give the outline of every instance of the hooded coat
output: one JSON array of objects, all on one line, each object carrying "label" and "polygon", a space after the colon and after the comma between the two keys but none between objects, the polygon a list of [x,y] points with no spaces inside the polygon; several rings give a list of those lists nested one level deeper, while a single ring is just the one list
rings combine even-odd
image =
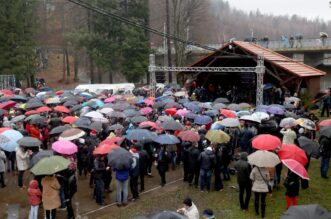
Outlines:
[{"label": "hooded coat", "polygon": [[29,184],[29,187],[27,193],[28,193],[28,197],[30,205],[34,206],[39,205],[41,204],[42,200],[42,194],[39,188],[38,183],[36,180],[31,180]]},{"label": "hooded coat", "polygon": [[249,183],[251,183],[250,175],[251,171],[251,167],[247,160],[248,153],[244,152],[243,151],[240,155],[240,160],[236,162],[235,167],[235,168],[237,172],[237,181],[239,185],[245,185]]},{"label": "hooded coat", "polygon": [[208,147],[206,150],[201,153],[199,157],[200,167],[202,169],[208,170],[212,170],[215,166],[216,164],[216,160],[215,153]]},{"label": "hooded coat", "polygon": [[42,196],[43,205],[45,210],[50,210],[59,208],[61,206],[60,195],[60,185],[56,177],[54,176],[47,176],[42,179],[41,183],[43,187]]}]

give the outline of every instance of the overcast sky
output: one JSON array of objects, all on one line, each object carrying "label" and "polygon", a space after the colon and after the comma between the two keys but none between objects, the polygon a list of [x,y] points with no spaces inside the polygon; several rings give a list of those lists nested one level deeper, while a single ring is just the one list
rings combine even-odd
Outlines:
[{"label": "overcast sky", "polygon": [[231,6],[236,8],[241,9],[247,12],[251,11],[255,11],[259,9],[261,13],[271,14],[278,15],[287,15],[285,14],[291,15],[295,14],[306,17],[310,19],[313,19],[317,17],[324,19],[326,21],[331,21],[331,9],[329,6],[329,0],[227,0]]}]

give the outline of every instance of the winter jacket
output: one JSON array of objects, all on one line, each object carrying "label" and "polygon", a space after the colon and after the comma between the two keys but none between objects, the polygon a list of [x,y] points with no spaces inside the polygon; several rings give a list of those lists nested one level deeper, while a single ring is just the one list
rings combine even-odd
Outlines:
[{"label": "winter jacket", "polygon": [[169,164],[170,160],[168,152],[163,150],[162,148],[157,155],[157,168],[160,172],[164,172],[168,171],[169,167]]},{"label": "winter jacket", "polygon": [[130,172],[129,171],[130,175],[131,176],[136,177],[140,175],[139,159],[140,161],[139,154],[137,153],[132,153],[133,161],[131,165]]},{"label": "winter jacket", "polygon": [[331,157],[331,139],[328,138],[324,136],[322,136],[320,140],[320,146],[321,156],[326,157]]},{"label": "winter jacket", "polygon": [[129,169],[125,169],[121,170],[115,169],[116,175],[116,179],[122,182],[123,182],[127,180],[128,180],[129,176]]},{"label": "winter jacket", "polygon": [[43,205],[45,210],[50,210],[58,208],[61,206],[60,195],[60,185],[56,177],[54,176],[46,176],[42,179],[41,183],[43,187],[42,196]]},{"label": "winter jacket", "polygon": [[5,172],[6,168],[5,161],[6,161],[6,157],[5,153],[1,150],[0,151],[0,173],[1,173]]},{"label": "winter jacket", "polygon": [[209,170],[215,169],[214,168],[216,164],[216,159],[215,155],[213,151],[207,149],[200,154],[199,159],[200,165],[200,169]]},{"label": "winter jacket", "polygon": [[240,135],[239,146],[240,146],[242,150],[247,151],[250,147],[251,149],[251,139],[254,137],[254,133],[249,128],[245,127],[241,132]]},{"label": "winter jacket", "polygon": [[189,219],[199,219],[199,212],[195,204],[192,201],[192,206],[187,209],[183,209],[183,214]]},{"label": "winter jacket", "polygon": [[286,189],[286,196],[293,197],[297,197],[299,194],[300,183],[300,179],[299,176],[294,173],[290,171],[288,174],[288,175],[284,182],[284,185]]},{"label": "winter jacket", "polygon": [[36,180],[31,180],[29,184],[29,187],[27,193],[28,193],[28,197],[30,205],[34,206],[39,205],[41,204],[42,198],[42,194],[40,190],[38,185],[38,181]]},{"label": "winter jacket", "polygon": [[281,132],[282,135],[283,133],[283,139],[282,144],[294,144],[294,142],[297,137],[296,133],[294,133],[296,132],[290,129],[283,129],[279,132]]},{"label": "winter jacket", "polygon": [[200,151],[196,146],[195,148],[194,146],[189,149],[188,162],[189,170],[190,172],[194,172],[195,170],[200,169],[200,163],[199,161]]},{"label": "winter jacket", "polygon": [[[252,191],[256,192],[267,193],[268,191],[268,187],[267,182],[269,182],[270,178],[268,169],[264,168],[262,168],[254,167],[252,171],[251,170],[250,178],[252,181],[253,182]],[[263,179],[262,177],[263,175]]]},{"label": "winter jacket", "polygon": [[30,128],[29,135],[30,133],[30,136],[38,139],[42,141],[43,139],[43,138],[39,129],[39,128],[34,125],[33,124]]},{"label": "winter jacket", "polygon": [[246,152],[242,152],[241,155],[240,160],[236,162],[235,167],[235,168],[237,172],[237,181],[239,185],[251,184],[250,174],[251,172],[251,167],[249,163],[247,162],[247,158],[248,154]]},{"label": "winter jacket", "polygon": [[103,179],[105,175],[106,171],[106,168],[105,161],[98,158],[95,158],[94,163],[95,176],[93,176],[97,179]]},{"label": "winter jacket", "polygon": [[28,151],[25,151],[25,153],[21,147],[18,147],[16,151],[16,157],[17,167],[19,171],[24,171],[28,169],[29,167],[29,156]]},{"label": "winter jacket", "polygon": [[145,174],[147,171],[147,165],[150,159],[149,155],[148,154],[145,150],[141,149],[142,150],[138,150],[139,158],[139,170],[141,174]]}]

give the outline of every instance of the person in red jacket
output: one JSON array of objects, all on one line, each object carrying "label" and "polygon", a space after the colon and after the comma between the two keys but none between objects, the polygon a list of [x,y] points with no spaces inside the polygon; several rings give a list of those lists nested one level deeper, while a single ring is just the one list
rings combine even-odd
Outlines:
[{"label": "person in red jacket", "polygon": [[38,219],[38,213],[39,205],[41,204],[42,200],[42,194],[39,188],[38,182],[35,180],[31,180],[29,184],[28,193],[29,202],[31,206],[29,217],[29,219]]},{"label": "person in red jacket", "polygon": [[38,139],[41,141],[43,141],[43,138],[39,128],[37,125],[32,125],[30,126],[30,130],[29,132],[30,136]]}]

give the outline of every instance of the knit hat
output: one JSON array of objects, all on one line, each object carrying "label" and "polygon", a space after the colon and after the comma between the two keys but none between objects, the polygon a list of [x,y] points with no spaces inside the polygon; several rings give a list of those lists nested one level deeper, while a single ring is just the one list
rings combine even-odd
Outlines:
[{"label": "knit hat", "polygon": [[137,152],[136,148],[131,148],[130,151],[132,153],[137,153]]},{"label": "knit hat", "polygon": [[211,151],[212,151],[212,148],[210,146],[205,149]]},{"label": "knit hat", "polygon": [[214,219],[215,218],[212,210],[210,209],[205,209],[203,212],[203,216],[208,218],[209,219]]},{"label": "knit hat", "polygon": [[90,134],[92,135],[96,135],[97,133],[98,132],[94,129],[92,130],[91,130]]},{"label": "knit hat", "polygon": [[191,198],[187,198],[183,201],[183,205],[184,204],[190,207],[192,206],[192,202]]}]

